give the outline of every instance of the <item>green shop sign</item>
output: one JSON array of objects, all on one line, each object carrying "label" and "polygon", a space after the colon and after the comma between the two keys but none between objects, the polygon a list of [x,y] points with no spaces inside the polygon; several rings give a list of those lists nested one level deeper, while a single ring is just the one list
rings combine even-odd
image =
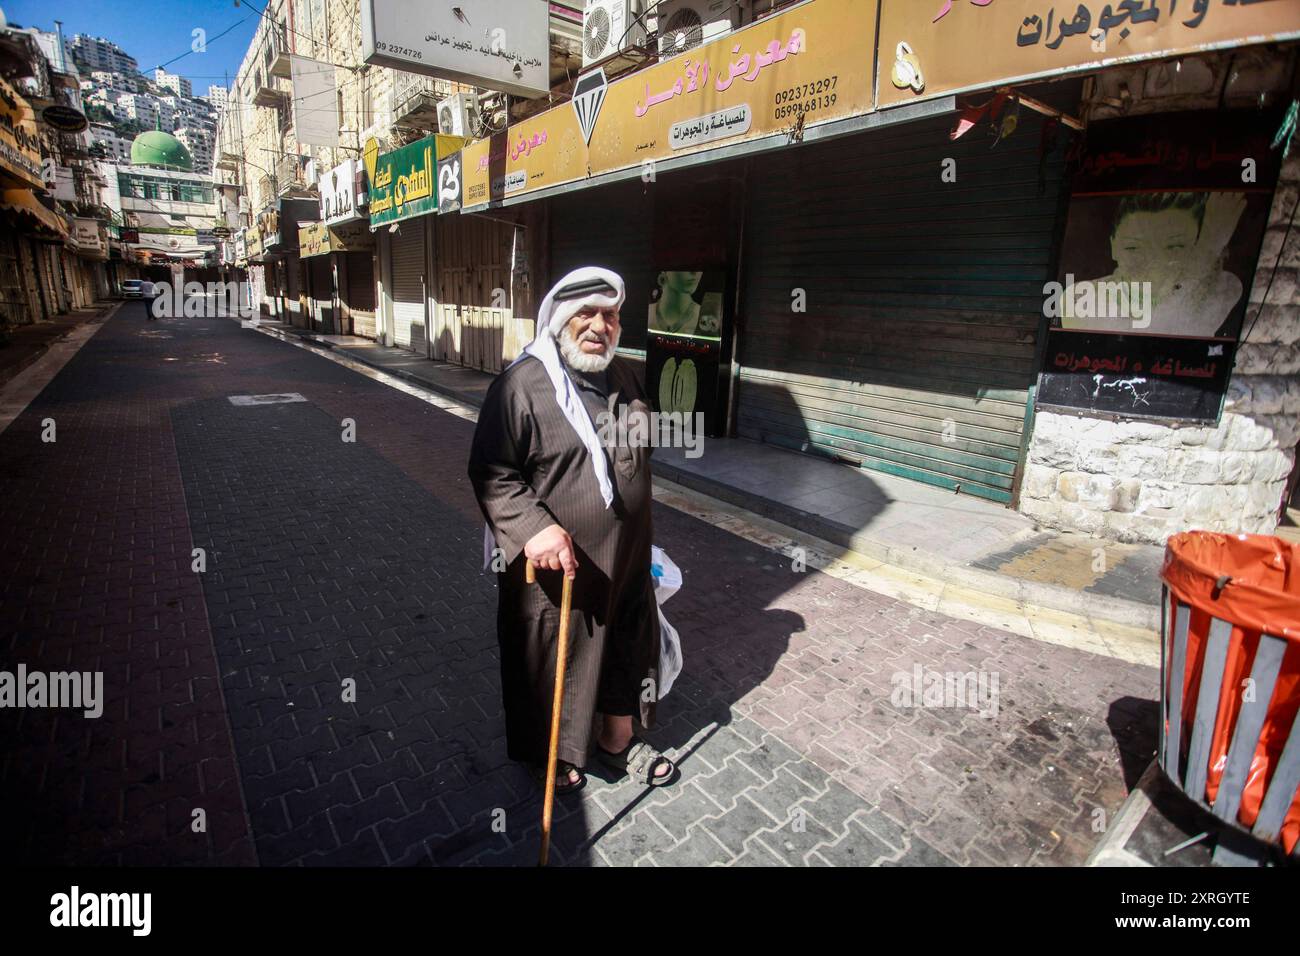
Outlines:
[{"label": "green shop sign", "polygon": [[377,158],[369,192],[371,229],[394,222],[437,211],[436,176],[436,154],[435,137],[429,136],[392,152],[380,154]]}]

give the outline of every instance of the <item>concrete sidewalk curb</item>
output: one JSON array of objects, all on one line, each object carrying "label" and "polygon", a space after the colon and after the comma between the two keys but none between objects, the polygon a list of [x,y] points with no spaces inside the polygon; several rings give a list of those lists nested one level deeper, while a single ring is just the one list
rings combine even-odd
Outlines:
[{"label": "concrete sidewalk curb", "polygon": [[392,368],[370,360],[364,356],[345,349],[337,348],[333,343],[320,339],[314,334],[305,330],[289,330],[261,325],[251,326],[264,333],[290,342],[299,342],[323,351],[335,351],[352,359],[384,373],[418,386],[436,391],[451,399],[476,408],[480,406],[481,400],[478,396],[449,387],[441,383],[433,382],[405,370]]},{"label": "concrete sidewalk curb", "polygon": [[[944,560],[939,554],[892,546],[861,532],[847,533],[847,529],[823,518],[683,470],[664,462],[654,461],[655,477],[760,515],[800,533],[881,562],[1021,604],[1154,631],[1160,626],[1158,606],[1017,578]],[[404,370],[392,368],[319,339],[306,330],[288,330],[259,324],[252,327],[265,334],[325,352],[333,350],[359,363],[474,408],[481,406],[480,396],[462,392]]]},{"label": "concrete sidewalk curb", "polygon": [[1020,603],[1108,621],[1129,626],[1155,630],[1159,624],[1159,607],[1050,584],[1031,581],[944,560],[941,556],[913,548],[892,546],[861,531],[850,533],[845,527],[815,515],[661,462],[654,462],[655,474],[682,486],[758,514],[869,558]]},{"label": "concrete sidewalk curb", "polygon": [[[31,353],[13,366],[0,371],[0,386],[10,381],[44,357],[53,345],[63,340],[80,326],[71,324],[58,335],[40,344],[39,350]],[[121,306],[125,300],[110,301],[102,300],[106,302],[102,307],[98,300],[94,307],[97,311],[97,316],[86,318],[87,322],[107,321]]]}]

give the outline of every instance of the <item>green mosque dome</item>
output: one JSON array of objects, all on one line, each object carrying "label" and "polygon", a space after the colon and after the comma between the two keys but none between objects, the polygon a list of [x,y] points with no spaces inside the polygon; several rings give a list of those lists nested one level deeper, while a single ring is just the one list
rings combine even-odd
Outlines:
[{"label": "green mosque dome", "polygon": [[185,171],[192,171],[192,158],[185,146],[171,134],[158,130],[142,132],[133,139],[131,150],[131,164]]}]

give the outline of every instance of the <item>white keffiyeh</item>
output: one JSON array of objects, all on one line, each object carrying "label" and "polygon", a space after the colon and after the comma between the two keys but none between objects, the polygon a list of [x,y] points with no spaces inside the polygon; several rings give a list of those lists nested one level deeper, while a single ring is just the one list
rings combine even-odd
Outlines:
[{"label": "white keffiyeh", "polygon": [[[539,310],[535,337],[512,365],[531,355],[541,361],[554,389],[555,400],[588,452],[606,509],[613,503],[613,488],[608,461],[586,408],[559,352],[557,338],[573,316],[585,308],[620,308],[625,299],[625,285],[621,277],[612,271],[597,267],[584,267],[569,273],[553,287],[544,299]],[[570,286],[594,282],[603,283],[614,290],[614,294],[595,292],[580,298],[567,298],[557,301],[556,295]],[[496,544],[490,525],[485,524],[484,539],[484,571],[489,567]]]}]

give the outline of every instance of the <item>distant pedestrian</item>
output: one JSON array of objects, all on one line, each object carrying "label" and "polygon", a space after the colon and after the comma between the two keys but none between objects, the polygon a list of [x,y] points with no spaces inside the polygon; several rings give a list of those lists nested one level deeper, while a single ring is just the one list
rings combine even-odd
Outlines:
[{"label": "distant pedestrian", "polygon": [[[615,356],[625,293],[622,277],[605,269],[587,268],[570,273],[548,293],[539,311],[535,341],[491,385],[477,423],[468,471],[488,526],[484,562],[491,560],[493,544],[500,548],[498,636],[509,757],[530,764],[540,777],[547,756],[562,578],[547,569],[573,577],[573,602],[558,756],[557,793],[575,790],[586,784],[582,770],[591,754],[647,785],[670,784],[678,774],[672,761],[634,734],[633,719],[651,728],[657,699],[660,636],[651,572],[651,448],[600,441],[595,424],[602,414],[649,416],[650,405],[629,363]],[[525,559],[539,568],[535,587],[525,584]]]},{"label": "distant pedestrian", "polygon": [[155,284],[148,280],[141,281],[141,295],[145,310],[145,316],[147,320],[151,321],[156,318],[154,307],[155,302],[158,296],[156,289]]}]

